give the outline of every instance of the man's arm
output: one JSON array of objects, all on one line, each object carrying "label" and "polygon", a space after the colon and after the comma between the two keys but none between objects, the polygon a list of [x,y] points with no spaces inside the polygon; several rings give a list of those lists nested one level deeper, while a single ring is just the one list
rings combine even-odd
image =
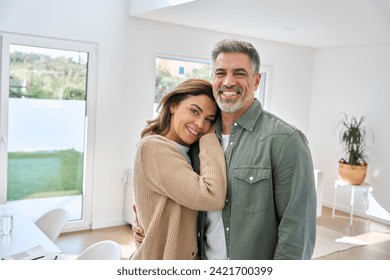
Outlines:
[{"label": "man's arm", "polygon": [[278,230],[278,242],[274,257],[274,259],[311,259],[314,249],[316,233],[316,194],[313,164],[307,141],[304,135],[299,131],[295,131],[287,140],[285,144],[280,151],[280,156],[273,172],[275,200],[277,212],[280,222]]}]

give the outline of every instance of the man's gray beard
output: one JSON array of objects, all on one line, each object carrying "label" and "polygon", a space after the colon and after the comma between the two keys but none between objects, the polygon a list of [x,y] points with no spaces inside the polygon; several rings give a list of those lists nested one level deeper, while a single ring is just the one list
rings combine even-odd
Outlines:
[{"label": "man's gray beard", "polygon": [[215,98],[218,105],[222,112],[226,113],[230,113],[230,114],[238,112],[241,110],[252,101],[251,97],[248,95],[244,98],[246,99],[240,99],[233,103],[229,102],[223,102],[219,95],[217,98]]},{"label": "man's gray beard", "polygon": [[237,102],[233,103],[228,102],[224,102],[218,98],[217,103],[222,112],[227,113],[235,113],[239,111],[243,108],[244,104],[241,100]]}]

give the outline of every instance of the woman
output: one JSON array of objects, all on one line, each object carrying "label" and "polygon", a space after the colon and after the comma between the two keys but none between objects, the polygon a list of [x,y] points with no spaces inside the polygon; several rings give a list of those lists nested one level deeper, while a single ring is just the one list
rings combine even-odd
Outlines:
[{"label": "woman", "polygon": [[[213,124],[217,118],[218,108],[213,97],[212,86],[208,81],[200,79],[189,79],[178,86],[171,92],[162,98],[159,105],[160,113],[156,119],[147,122],[147,126],[141,133],[142,138],[138,145],[134,163],[133,184],[138,223],[144,230],[145,237],[142,243],[130,259],[197,259],[197,251],[196,229],[197,223],[197,211],[218,210],[223,209],[226,192],[226,176],[224,154],[219,142],[214,132]],[[199,140],[201,167],[200,175],[193,171],[190,159],[187,153],[191,144]]]}]

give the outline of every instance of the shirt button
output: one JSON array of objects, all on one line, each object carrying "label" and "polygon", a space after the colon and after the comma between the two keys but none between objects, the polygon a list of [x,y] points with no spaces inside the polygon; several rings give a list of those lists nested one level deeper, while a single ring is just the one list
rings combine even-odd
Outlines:
[{"label": "shirt button", "polygon": [[234,126],[237,126],[237,123],[235,121]]},{"label": "shirt button", "polygon": [[225,200],[226,204],[229,200],[227,199]]},{"label": "shirt button", "polygon": [[248,179],[251,181],[253,181],[254,178],[252,176]]},{"label": "shirt button", "polygon": [[198,237],[200,237],[200,232],[198,232]]},{"label": "shirt button", "polygon": [[229,227],[228,228],[227,226],[226,231],[229,231]]},{"label": "shirt button", "polygon": [[233,142],[230,142],[230,145],[233,145]]}]

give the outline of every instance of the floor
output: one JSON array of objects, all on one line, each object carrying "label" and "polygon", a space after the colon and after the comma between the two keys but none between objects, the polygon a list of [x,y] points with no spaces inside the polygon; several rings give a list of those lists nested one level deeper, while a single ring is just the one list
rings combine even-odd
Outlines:
[{"label": "floor", "polygon": [[[61,234],[56,243],[59,248],[63,250],[67,257],[71,259],[78,255],[84,249],[96,242],[107,239],[115,240],[121,245],[123,254],[121,259],[129,259],[131,253],[135,250],[132,233],[130,224],[116,227],[94,230],[89,230],[77,232],[65,233]],[[331,229],[342,232],[346,235],[352,236],[361,234],[372,231],[389,231],[390,227],[379,223],[355,216],[351,227],[349,224],[349,214],[336,211],[336,217],[332,220],[331,213],[331,209],[323,206],[322,216],[317,219],[317,224]],[[320,258],[322,260],[390,260],[390,242],[386,242],[378,244],[356,247],[345,251],[339,252]]]},{"label": "floor", "polygon": [[79,254],[86,248],[91,245],[99,241],[106,240],[106,239],[113,240],[117,242],[121,245],[122,251],[122,259],[129,259],[130,256],[135,249],[131,227],[130,225],[122,225],[124,226],[113,227],[101,229],[93,230],[87,230],[75,232],[62,233],[59,237],[55,243],[63,251],[67,258],[73,259]]},{"label": "floor", "polygon": [[[390,232],[390,226],[366,219],[354,216],[352,227],[349,223],[349,214],[337,211],[335,213],[335,218],[332,220],[332,209],[323,207],[322,216],[317,219],[317,224],[343,233],[348,236],[353,236],[363,234],[368,232],[383,231]],[[339,252],[319,258],[321,260],[390,260],[390,242],[384,242],[372,245],[362,246]]]}]

